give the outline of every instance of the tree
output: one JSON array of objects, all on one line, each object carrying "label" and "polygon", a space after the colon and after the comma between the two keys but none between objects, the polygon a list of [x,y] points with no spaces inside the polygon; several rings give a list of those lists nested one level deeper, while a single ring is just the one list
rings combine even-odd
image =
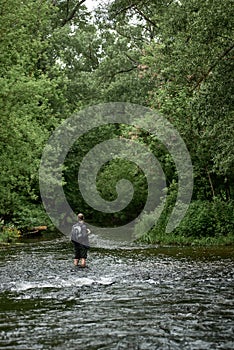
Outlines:
[{"label": "tree", "polygon": [[[233,56],[233,13],[231,2],[207,1],[202,2],[192,1],[135,1],[111,1],[106,12],[113,28],[120,27],[123,33],[123,28],[129,28],[131,19],[134,16],[144,38],[141,53],[138,57],[139,66],[144,67],[141,73],[144,80],[149,82],[147,105],[162,112],[178,130],[186,143],[193,161],[195,178],[194,199],[211,200],[218,197],[222,200],[233,200],[233,136],[233,93],[232,88]],[[162,162],[166,161],[167,155],[162,156]],[[176,182],[176,173],[173,178]]]},{"label": "tree", "polygon": [[113,2],[110,8],[111,17],[119,18],[123,22],[128,20],[129,16],[135,14],[141,24],[145,22],[145,26],[154,28],[154,35],[150,35],[150,42],[145,42],[139,64],[148,68],[143,71],[143,75],[152,83],[148,91],[149,97],[147,102],[149,106],[161,111],[176,127],[184,138],[190,151],[194,163],[195,175],[195,196],[205,194],[204,198],[210,198],[220,194],[225,186],[229,195],[234,192],[228,187],[232,181],[233,158],[230,151],[233,147],[233,137],[227,138],[226,130],[232,134],[233,126],[233,110],[232,77],[233,65],[232,54],[233,50],[232,33],[233,16],[231,2],[206,1],[199,3],[195,1],[166,1],[144,2],[135,0],[131,1]]},{"label": "tree", "polygon": [[36,214],[34,208],[37,207],[40,213],[40,204],[38,182],[38,169],[42,147],[49,134],[49,130],[55,125],[52,103],[60,93],[57,91],[58,81],[49,76],[49,72],[44,72],[39,62],[46,58],[47,40],[49,34],[51,6],[45,1],[36,3],[30,0],[24,2],[18,1],[9,1],[2,3],[0,28],[1,36],[1,75],[0,84],[1,124],[0,137],[1,141],[0,148],[1,169],[0,182],[1,193],[0,198],[0,215],[5,221],[14,219],[22,224],[25,220],[30,226],[30,217]]},{"label": "tree", "polygon": [[[40,204],[38,180],[38,169],[43,148],[54,128],[63,120],[84,108],[98,103],[119,101],[137,103],[157,110],[167,117],[184,139],[192,157],[195,179],[194,200],[212,200],[218,196],[222,201],[231,201],[234,195],[233,180],[233,101],[232,82],[233,60],[232,24],[233,18],[231,1],[208,0],[201,2],[190,0],[171,1],[161,0],[150,1],[134,0],[109,1],[108,5],[100,5],[93,20],[85,7],[85,0],[40,1],[27,0],[23,2],[11,0],[2,4],[0,29],[1,61],[0,95],[2,127],[0,131],[2,171],[0,177],[1,190],[0,216],[7,220],[37,216],[40,211]],[[128,137],[134,131],[122,125],[106,128],[100,128],[74,145],[67,157],[64,178],[67,182],[65,187],[69,200],[75,209],[81,205],[93,214],[92,209],[76,199],[77,170],[84,154],[96,143],[112,137]],[[146,143],[158,158],[167,176],[167,184],[171,189],[168,213],[174,202],[177,178],[174,161],[158,141],[142,130],[136,132],[136,141]],[[136,173],[136,169],[129,170],[130,165],[116,160],[102,168],[98,182],[99,189],[104,196],[111,198],[115,195],[105,185],[110,174],[114,174],[112,184],[122,176]],[[143,175],[138,171],[135,184],[136,190],[142,191],[135,205],[140,208],[144,195]],[[132,218],[135,208],[133,203],[127,212]],[[122,164],[118,172],[118,164]]]}]

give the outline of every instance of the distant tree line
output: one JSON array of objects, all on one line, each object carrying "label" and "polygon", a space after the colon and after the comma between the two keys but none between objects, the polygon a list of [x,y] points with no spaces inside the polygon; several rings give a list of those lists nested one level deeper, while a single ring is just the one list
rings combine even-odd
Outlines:
[{"label": "distant tree line", "polygon": [[[57,1],[10,0],[1,2],[0,41],[0,104],[1,108],[0,153],[1,168],[0,179],[0,212],[1,226],[12,224],[23,230],[42,224],[51,224],[41,202],[38,175],[42,151],[51,133],[65,119],[87,107],[100,103],[121,101],[135,103],[151,108],[165,116],[178,131],[185,142],[190,153],[194,169],[194,188],[192,202],[185,218],[173,234],[173,240],[185,237],[193,239],[231,237],[228,242],[233,241],[234,223],[234,176],[233,51],[233,4],[231,0],[222,1],[218,0],[195,1],[191,0],[169,1],[113,0],[98,7],[92,15],[87,9],[85,1],[65,0]],[[176,198],[177,190],[177,176],[173,160],[163,146],[144,131],[121,125],[111,126],[93,131],[74,144],[67,157],[64,169],[64,191],[74,211],[85,211],[90,221],[100,224],[120,225],[129,221],[143,209],[147,194],[147,186],[143,172],[131,163],[124,160],[114,160],[101,169],[96,186],[107,201],[115,198],[115,184],[121,178],[128,178],[133,184],[135,193],[132,203],[123,211],[113,214],[104,214],[97,212],[85,203],[77,187],[77,174],[82,157],[98,142],[114,137],[133,138],[138,142],[147,144],[160,162],[166,176],[168,191],[167,203],[159,221],[142,239],[151,242],[165,241],[165,228]],[[147,213],[144,220],[154,217],[154,213]]]}]

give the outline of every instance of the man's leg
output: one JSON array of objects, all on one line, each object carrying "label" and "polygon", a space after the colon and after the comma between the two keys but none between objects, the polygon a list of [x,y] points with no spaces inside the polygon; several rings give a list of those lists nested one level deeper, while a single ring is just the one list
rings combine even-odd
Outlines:
[{"label": "man's leg", "polygon": [[74,260],[74,265],[77,266],[79,262],[79,256],[80,258],[79,253],[79,246],[77,242],[73,241],[72,242],[74,246],[74,251],[75,255]]},{"label": "man's leg", "polygon": [[81,258],[81,267],[85,267],[86,265],[86,259],[85,258]]},{"label": "man's leg", "polygon": [[74,265],[77,266],[79,262],[79,259],[74,259]]}]

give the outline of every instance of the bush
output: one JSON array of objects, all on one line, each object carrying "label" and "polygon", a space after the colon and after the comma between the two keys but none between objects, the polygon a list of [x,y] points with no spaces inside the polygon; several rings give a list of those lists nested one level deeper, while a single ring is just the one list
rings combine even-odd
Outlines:
[{"label": "bush", "polygon": [[[149,243],[180,244],[182,245],[199,243],[204,244],[215,243],[220,244],[233,242],[234,232],[234,201],[225,202],[216,198],[212,201],[204,201],[198,200],[191,202],[186,214],[178,227],[172,233],[166,233],[166,226],[174,204],[173,198],[174,194],[172,192],[158,221],[156,219],[157,212],[153,212],[144,216],[141,223],[138,224],[135,231],[136,237],[139,237],[141,241]],[[144,226],[150,219],[151,223],[154,219],[156,223],[150,232],[140,235],[140,233],[143,233]]]},{"label": "bush", "polygon": [[15,242],[20,238],[21,234],[21,232],[12,224],[6,224],[5,226],[3,221],[1,221],[0,226],[0,242],[5,243],[10,243]]},{"label": "bush", "polygon": [[197,201],[191,202],[190,206],[184,218],[177,229],[176,227],[175,233],[189,237],[201,238],[204,237],[216,237],[226,235],[230,233],[234,233],[234,211],[233,202],[224,202],[218,199],[213,200],[215,201]]},{"label": "bush", "polygon": [[14,212],[14,216],[11,218],[11,222],[23,232],[31,229],[35,226],[45,225],[51,228],[51,223],[42,205],[30,205],[30,206],[25,204],[25,205],[20,208],[19,208]]},{"label": "bush", "polygon": [[[139,241],[143,241],[149,243],[153,243],[158,242],[159,237],[161,237],[165,232],[168,221],[172,210],[176,200],[177,192],[177,185],[175,181],[173,181],[168,191],[166,199],[166,203],[161,202],[157,208],[153,211],[149,213],[144,214],[140,221],[136,224],[134,231],[135,236]],[[153,226],[151,231],[145,233],[145,228],[149,226]]]}]

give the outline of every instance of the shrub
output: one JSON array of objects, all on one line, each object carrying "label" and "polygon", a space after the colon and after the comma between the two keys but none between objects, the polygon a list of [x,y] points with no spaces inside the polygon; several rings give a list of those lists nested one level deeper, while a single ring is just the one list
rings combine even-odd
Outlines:
[{"label": "shrub", "polygon": [[12,224],[6,224],[5,226],[3,220],[0,224],[0,242],[6,243],[10,243],[15,242],[20,238],[21,234],[21,232]]},{"label": "shrub", "polygon": [[180,224],[178,228],[176,228],[175,233],[189,237],[201,238],[211,236],[209,237],[221,236],[226,235],[230,233],[234,233],[234,211],[233,202],[225,202],[218,199],[213,200],[215,201],[201,201],[199,200],[191,202],[190,206],[184,218]]},{"label": "shrub", "polygon": [[[197,200],[191,202],[185,216],[178,227],[171,233],[166,233],[166,225],[170,216],[174,203],[172,199],[173,195],[171,192],[171,197],[167,202],[158,221],[156,219],[157,212],[153,212],[145,215],[140,223],[136,227],[135,234],[142,241],[149,243],[180,244],[191,244],[200,242],[206,244],[210,242],[218,242],[218,244],[227,241],[233,241],[232,237],[234,237],[234,205],[233,201],[225,202],[216,198],[212,201],[205,201]],[[151,223],[154,219],[156,223],[150,232],[140,235],[140,233],[143,233],[144,226],[150,219]]]}]

